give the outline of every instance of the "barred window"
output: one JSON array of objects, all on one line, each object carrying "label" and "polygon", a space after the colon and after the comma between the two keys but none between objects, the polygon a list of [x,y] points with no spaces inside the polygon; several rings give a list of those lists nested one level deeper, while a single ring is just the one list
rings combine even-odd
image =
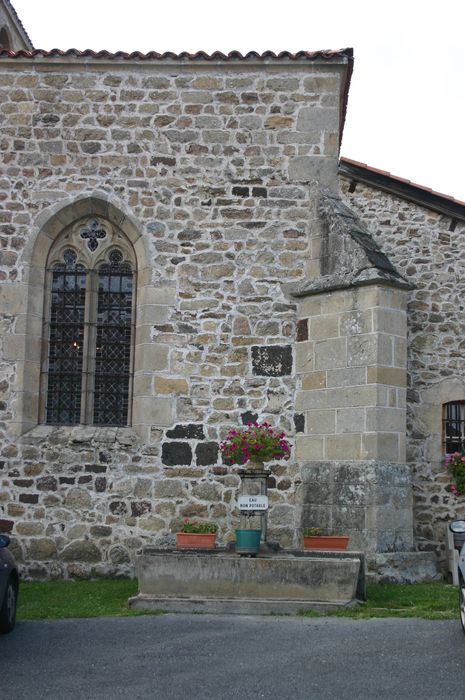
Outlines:
[{"label": "barred window", "polygon": [[449,402],[443,405],[443,438],[445,453],[449,454],[455,452],[462,452],[465,446],[465,400],[458,402]]},{"label": "barred window", "polygon": [[94,218],[74,224],[58,241],[50,253],[48,266],[47,317],[44,334],[45,340],[41,396],[43,421],[49,424],[64,425],[79,424],[125,426],[130,422],[130,400],[132,377],[132,360],[134,305],[134,263],[131,249],[125,238],[106,221]]}]

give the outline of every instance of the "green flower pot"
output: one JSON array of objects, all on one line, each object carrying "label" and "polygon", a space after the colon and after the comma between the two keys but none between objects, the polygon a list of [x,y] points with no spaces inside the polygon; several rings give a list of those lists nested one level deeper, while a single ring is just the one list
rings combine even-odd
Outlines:
[{"label": "green flower pot", "polygon": [[260,549],[261,530],[243,529],[236,529],[236,545],[235,549],[237,554],[257,555]]}]

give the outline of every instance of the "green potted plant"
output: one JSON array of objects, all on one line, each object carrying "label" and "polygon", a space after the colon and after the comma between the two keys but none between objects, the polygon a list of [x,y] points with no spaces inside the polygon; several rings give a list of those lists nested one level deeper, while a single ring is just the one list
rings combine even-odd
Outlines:
[{"label": "green potted plant", "polygon": [[456,452],[452,453],[446,454],[445,459],[445,463],[452,474],[455,483],[451,484],[450,490],[453,495],[457,497],[465,493],[465,454]]},{"label": "green potted plant", "polygon": [[322,528],[315,527],[305,528],[303,537],[304,549],[315,550],[346,550],[348,546],[349,537],[344,535],[331,535],[325,534]]},{"label": "green potted plant", "polygon": [[247,469],[263,470],[265,462],[290,458],[290,446],[284,433],[275,431],[268,422],[261,423],[249,423],[246,427],[239,430],[232,429],[228,433],[224,441],[219,444],[225,464],[230,465],[236,464],[241,465],[246,465]]},{"label": "green potted plant", "polygon": [[216,535],[218,527],[216,523],[205,521],[189,520],[189,518],[184,518],[180,528],[180,531],[176,532],[176,547],[180,549],[214,549],[215,545]]}]

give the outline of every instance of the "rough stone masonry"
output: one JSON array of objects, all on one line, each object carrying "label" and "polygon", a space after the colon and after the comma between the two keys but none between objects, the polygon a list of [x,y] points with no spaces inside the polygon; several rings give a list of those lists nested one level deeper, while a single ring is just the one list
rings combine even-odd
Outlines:
[{"label": "rough stone masonry", "polygon": [[[221,544],[231,540],[238,517],[235,501],[239,483],[238,469],[223,466],[217,446],[230,427],[264,419],[292,436],[292,459],[271,466],[269,536],[285,547],[299,545],[303,526],[318,525],[350,533],[353,547],[365,547],[369,553],[410,550],[413,545],[411,483],[405,461],[406,283],[358,219],[338,198],[338,152],[352,59],[351,50],[290,55],[174,56],[44,52],[1,54],[0,95],[2,174],[0,181],[1,427],[1,527],[13,535],[13,546],[27,576],[78,576],[132,573],[132,557],[143,544],[168,544],[182,517],[191,516],[217,521]],[[44,353],[49,287],[47,267],[53,249],[73,239],[76,230],[96,219],[135,259],[136,297],[130,418],[127,428],[44,425]]]}]

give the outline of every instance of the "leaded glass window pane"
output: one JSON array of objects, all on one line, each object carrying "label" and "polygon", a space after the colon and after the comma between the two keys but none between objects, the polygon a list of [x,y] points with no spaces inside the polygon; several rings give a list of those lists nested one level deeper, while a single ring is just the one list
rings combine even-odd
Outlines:
[{"label": "leaded glass window pane", "polygon": [[49,340],[48,384],[46,410],[46,422],[53,424],[80,424],[83,357],[85,304],[86,294],[86,270],[80,265],[76,264],[76,254],[72,251],[65,251],[64,262],[54,266],[52,274],[51,305],[50,317]]},{"label": "leaded glass window pane", "polygon": [[93,423],[97,425],[126,425],[128,416],[129,383],[130,375],[132,299],[133,277],[130,267],[122,261],[122,254],[118,251],[112,251],[109,257],[110,263],[100,267],[98,278],[98,291],[96,337],[94,397]]},{"label": "leaded glass window pane", "polygon": [[46,321],[48,344],[42,375],[41,404],[41,417],[46,423],[64,425],[87,424],[125,426],[130,418],[129,400],[131,395],[133,324],[133,287],[134,281],[133,252],[122,234],[109,221],[95,217],[84,217],[64,230],[51,251],[48,268],[49,285],[48,290],[49,317]]},{"label": "leaded glass window pane", "polygon": [[444,424],[445,452],[449,454],[455,452],[462,452],[465,447],[465,402],[451,402],[444,405],[444,415],[443,420]]}]

